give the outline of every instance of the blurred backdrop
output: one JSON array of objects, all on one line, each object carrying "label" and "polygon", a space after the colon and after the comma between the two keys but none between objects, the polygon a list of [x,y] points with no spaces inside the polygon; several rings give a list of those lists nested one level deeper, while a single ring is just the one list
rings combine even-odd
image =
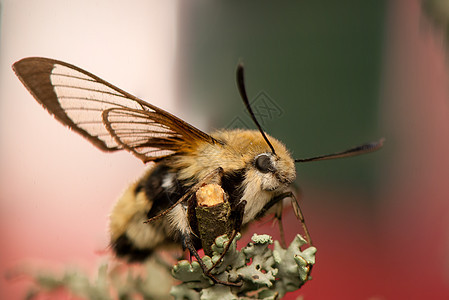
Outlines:
[{"label": "blurred backdrop", "polygon": [[[235,83],[235,69],[238,62],[245,63],[247,89],[256,113],[266,131],[286,144],[296,159],[338,151],[382,137],[386,138],[385,148],[373,154],[346,159],[297,165],[298,185],[303,193],[302,208],[318,252],[312,280],[299,291],[288,295],[289,300],[303,294],[306,299],[447,299],[449,295],[449,102],[444,13],[445,1],[390,0],[297,1],[279,3],[260,1],[203,3],[199,1],[127,1],[33,1],[3,0],[1,4],[0,93],[0,235],[3,245],[0,250],[0,271],[4,273],[20,265],[38,265],[57,269],[68,264],[94,270],[107,248],[107,215],[117,195],[146,168],[128,153],[105,155],[56,122],[33,100],[9,68],[13,62],[27,56],[44,56],[65,60],[89,71],[135,95],[163,108],[207,132],[217,128],[254,127],[241,102]],[[0,298],[19,297],[29,282],[0,280]],[[285,213],[285,225],[289,240],[301,229],[290,210]],[[249,232],[276,234],[276,229],[267,224],[254,226]]]}]

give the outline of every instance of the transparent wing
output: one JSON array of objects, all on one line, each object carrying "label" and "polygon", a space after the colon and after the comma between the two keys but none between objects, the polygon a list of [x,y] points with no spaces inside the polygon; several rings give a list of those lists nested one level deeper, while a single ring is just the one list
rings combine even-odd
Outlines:
[{"label": "transparent wing", "polygon": [[13,65],[14,71],[25,86],[39,103],[58,120],[83,136],[100,149],[104,151],[128,150],[145,162],[159,159],[175,153],[182,145],[195,143],[199,140],[212,143],[216,142],[212,137],[171,114],[136,97],[122,90],[94,75],[73,65],[64,62],[46,58],[32,57],[20,60]]},{"label": "transparent wing", "polygon": [[174,127],[167,124],[167,120],[159,120],[161,117],[155,112],[131,109],[129,108],[112,108],[103,111],[103,121],[108,131],[117,143],[144,161],[153,160],[171,155],[179,151],[183,140],[183,136],[172,128]]}]

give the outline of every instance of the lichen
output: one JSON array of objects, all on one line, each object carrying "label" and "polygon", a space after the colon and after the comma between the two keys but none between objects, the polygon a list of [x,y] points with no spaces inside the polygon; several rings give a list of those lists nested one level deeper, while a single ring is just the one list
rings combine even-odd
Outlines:
[{"label": "lichen", "polygon": [[[283,249],[277,241],[274,242],[274,250],[269,249],[269,245],[273,244],[272,238],[268,235],[259,235],[255,234],[250,243],[239,252],[236,247],[236,240],[240,239],[240,234],[233,242],[223,259],[211,273],[220,280],[236,283],[241,281],[242,287],[231,287],[213,283],[203,272],[196,261],[191,263],[184,261],[177,264],[173,269],[172,275],[183,283],[172,288],[171,293],[176,299],[199,299],[203,300],[214,299],[279,299],[287,293],[299,289],[310,277],[311,266],[315,263],[316,248],[311,246],[301,251],[301,247],[307,242],[298,234],[287,249]],[[219,259],[227,244],[229,238],[225,235],[217,238],[212,248],[213,254],[212,259],[205,255],[202,261],[209,267]]]},{"label": "lichen", "polygon": [[[212,267],[215,262],[219,261],[216,267],[212,270],[212,274],[221,281],[242,283],[241,287],[232,287],[214,283],[209,277],[205,276],[203,271],[198,262],[179,261],[171,270],[171,275],[167,266],[154,258],[141,266],[121,264],[114,260],[102,263],[93,278],[80,270],[68,269],[59,274],[45,271],[32,272],[27,270],[22,272],[31,277],[35,284],[28,291],[25,299],[35,299],[44,294],[63,289],[69,295],[86,299],[133,299],[138,296],[144,299],[169,299],[169,292],[175,300],[240,299],[260,299],[269,300],[280,299],[287,293],[297,290],[310,279],[310,271],[315,262],[316,248],[311,246],[303,250],[300,248],[307,243],[301,236],[297,235],[287,249],[283,249],[277,241],[273,242],[271,237],[267,235],[254,235],[251,242],[239,251],[235,244],[240,237],[239,233],[230,246],[228,251],[220,262],[219,260],[229,240],[226,235],[218,237],[212,247],[213,253],[212,258],[204,256],[203,261],[208,268]],[[180,281],[179,285],[174,285],[174,278]]]}]

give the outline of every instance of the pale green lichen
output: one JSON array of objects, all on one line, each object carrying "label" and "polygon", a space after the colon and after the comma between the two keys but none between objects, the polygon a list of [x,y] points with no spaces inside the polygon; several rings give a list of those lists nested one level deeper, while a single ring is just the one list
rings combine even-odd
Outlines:
[{"label": "pale green lichen", "polygon": [[272,244],[273,242],[272,237],[266,234],[262,234],[260,235],[254,234],[251,239],[253,243],[258,244],[267,244],[265,243]]},{"label": "pale green lichen", "polygon": [[[121,264],[114,261],[102,264],[93,278],[78,270],[70,269],[60,274],[45,272],[22,272],[32,277],[35,284],[28,292],[25,299],[34,299],[48,292],[62,289],[66,290],[68,295],[72,295],[85,299],[134,299],[138,296],[144,299],[169,299],[169,291],[175,300],[240,299],[259,299],[272,300],[282,298],[286,293],[299,289],[310,277],[310,270],[315,261],[316,248],[309,247],[302,251],[301,247],[307,243],[303,238],[297,235],[288,248],[284,249],[268,235],[254,235],[251,242],[240,251],[236,251],[236,243],[240,234],[231,244],[228,252],[213,270],[212,274],[219,280],[230,282],[242,282],[242,287],[231,287],[215,283],[205,275],[198,262],[179,261],[171,270],[171,276],[169,269],[156,259],[152,259],[142,266]],[[226,235],[217,238],[213,246],[213,257],[204,256],[203,261],[208,268],[218,261],[228,242]],[[182,283],[174,286],[174,277]]]},{"label": "pale green lichen", "polygon": [[[223,259],[212,272],[217,279],[230,282],[242,282],[242,287],[232,287],[216,284],[204,275],[197,262],[189,263],[184,260],[173,268],[173,276],[183,282],[172,288],[171,293],[176,299],[199,299],[203,300],[212,299],[279,299],[287,293],[299,289],[310,277],[311,266],[315,263],[316,247],[309,247],[302,252],[301,248],[307,242],[298,234],[288,248],[284,250],[276,240],[272,251],[268,246],[274,243],[269,235],[256,235],[252,236],[252,242],[238,252],[236,248],[236,241],[240,236],[235,239]],[[228,240],[225,235],[217,238],[213,248],[213,256],[211,260],[207,255],[203,259],[204,263],[209,267],[220,258]]]}]

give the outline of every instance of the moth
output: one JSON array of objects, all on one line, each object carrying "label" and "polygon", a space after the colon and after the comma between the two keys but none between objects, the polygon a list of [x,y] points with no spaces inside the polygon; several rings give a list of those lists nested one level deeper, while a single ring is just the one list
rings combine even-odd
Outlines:
[{"label": "moth", "polygon": [[181,245],[186,248],[201,262],[197,250],[202,247],[198,237],[195,212],[191,208],[195,190],[216,176],[220,177],[221,185],[228,196],[232,212],[231,217],[235,218],[235,231],[266,214],[273,206],[281,204],[283,199],[290,198],[296,215],[302,223],[307,239],[311,242],[299,205],[289,187],[296,178],[295,163],[346,157],[374,151],[382,147],[383,140],[366,144],[341,152],[304,159],[294,159],[283,144],[263,131],[250,106],[244,83],[243,65],[237,66],[237,85],[244,103],[258,130],[219,130],[208,134],[167,112],[130,94],[94,75],[69,63],[47,58],[29,57],[14,63],[13,69],[20,80],[37,101],[60,122],[81,135],[96,147],[105,152],[128,151],[143,162],[153,164],[142,177],[132,184],[119,199],[115,205],[110,216],[110,244],[116,255],[131,261],[143,261],[156,250],[171,245]]}]

